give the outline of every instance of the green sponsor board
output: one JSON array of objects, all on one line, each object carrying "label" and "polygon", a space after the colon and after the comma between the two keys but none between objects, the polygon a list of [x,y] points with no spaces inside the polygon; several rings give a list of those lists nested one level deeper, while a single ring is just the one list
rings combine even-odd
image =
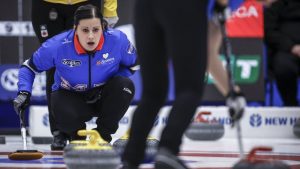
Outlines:
[{"label": "green sponsor board", "polygon": [[[237,84],[252,84],[256,83],[259,79],[260,72],[261,70],[260,66],[261,62],[261,57],[258,55],[241,55],[237,56],[233,55],[231,57],[231,62],[230,60],[232,71],[233,69],[233,75],[234,79]],[[213,77],[209,74],[208,75],[208,84],[210,84],[214,83]],[[226,64],[225,58],[222,54],[220,57],[225,68]]]}]

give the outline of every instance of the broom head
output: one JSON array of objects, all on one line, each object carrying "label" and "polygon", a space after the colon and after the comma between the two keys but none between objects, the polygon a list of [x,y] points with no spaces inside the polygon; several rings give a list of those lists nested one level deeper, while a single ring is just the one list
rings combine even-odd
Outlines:
[{"label": "broom head", "polygon": [[43,157],[43,153],[36,150],[18,150],[15,152],[11,152],[13,153],[8,154],[8,158],[11,160],[35,160],[39,159]]}]

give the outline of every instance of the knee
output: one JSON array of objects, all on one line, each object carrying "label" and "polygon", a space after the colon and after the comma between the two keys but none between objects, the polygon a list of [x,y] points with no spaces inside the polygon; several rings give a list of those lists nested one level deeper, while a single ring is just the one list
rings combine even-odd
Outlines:
[{"label": "knee", "polygon": [[121,76],[117,76],[115,77],[109,82],[111,86],[114,89],[111,91],[117,91],[121,93],[122,94],[126,94],[124,95],[131,97],[132,99],[135,94],[135,87],[133,82],[130,78]]}]

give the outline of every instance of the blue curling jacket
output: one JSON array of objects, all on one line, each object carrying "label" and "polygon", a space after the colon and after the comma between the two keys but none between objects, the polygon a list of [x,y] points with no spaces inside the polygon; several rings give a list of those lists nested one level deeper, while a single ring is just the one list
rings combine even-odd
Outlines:
[{"label": "blue curling jacket", "polygon": [[80,45],[74,30],[70,30],[55,36],[46,41],[33,55],[32,57],[24,62],[19,71],[18,91],[26,91],[31,93],[35,74],[55,67],[56,69],[54,76],[54,83],[52,87],[52,91],[63,89],[74,91],[86,91],[92,88],[105,84],[107,80],[117,75],[124,76],[130,76],[134,71],[138,69],[136,51],[133,45],[130,43],[125,34],[118,30],[110,29],[104,31],[97,48],[95,52],[90,54],[86,53]]}]

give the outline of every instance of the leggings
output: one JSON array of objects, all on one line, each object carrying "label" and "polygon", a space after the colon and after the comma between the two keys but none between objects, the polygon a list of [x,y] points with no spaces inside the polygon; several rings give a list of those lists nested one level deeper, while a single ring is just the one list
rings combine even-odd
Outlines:
[{"label": "leggings", "polygon": [[165,104],[168,90],[168,62],[171,61],[173,65],[175,81],[175,97],[169,117],[168,122],[162,133],[159,147],[165,147],[175,154],[177,154],[182,141],[182,137],[184,132],[189,125],[195,113],[197,107],[200,105],[203,91],[205,74],[207,62],[207,0],[191,0],[187,2],[189,6],[184,6],[182,0],[137,0],[135,7],[135,21],[134,25],[136,38],[136,46],[140,60],[142,80],[143,84],[142,97],[137,108],[134,113],[129,140],[122,157],[122,161],[127,161],[134,165],[138,165],[142,161],[144,152],[146,139],[153,125],[155,119],[161,107]]}]

